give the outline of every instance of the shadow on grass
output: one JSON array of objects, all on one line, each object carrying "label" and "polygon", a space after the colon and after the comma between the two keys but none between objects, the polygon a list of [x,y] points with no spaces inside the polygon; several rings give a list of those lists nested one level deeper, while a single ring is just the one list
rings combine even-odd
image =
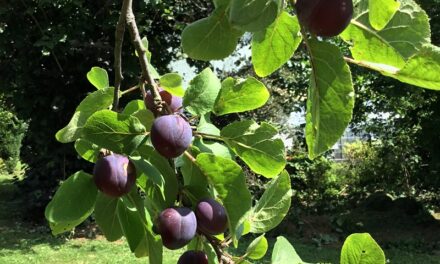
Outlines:
[{"label": "shadow on grass", "polygon": [[13,179],[5,175],[0,175],[0,250],[8,250],[21,251],[24,253],[32,252],[32,247],[36,245],[47,244],[54,248],[56,248],[66,242],[66,238],[61,236],[57,237],[52,236],[48,227],[27,222],[22,219],[25,201],[21,198],[20,191],[14,183]]}]

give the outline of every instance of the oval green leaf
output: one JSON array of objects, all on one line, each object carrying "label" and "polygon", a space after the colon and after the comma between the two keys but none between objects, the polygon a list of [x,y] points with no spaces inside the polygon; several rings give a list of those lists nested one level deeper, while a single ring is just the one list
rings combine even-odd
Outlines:
[{"label": "oval green leaf", "polygon": [[283,11],[271,25],[263,31],[255,32],[252,39],[252,63],[255,71],[258,76],[263,77],[270,75],[282,66],[290,59],[301,42],[302,38],[300,33],[300,27],[297,18],[292,16],[285,11]]},{"label": "oval green leaf", "polygon": [[222,82],[222,86],[219,94],[216,100],[214,111],[215,115],[223,115],[231,113],[235,113],[253,110],[263,106],[268,100],[270,95],[265,85],[253,77],[249,77],[244,80],[237,80],[229,77]]},{"label": "oval green leaf", "polygon": [[70,176],[65,182],[63,182],[56,192],[54,196],[45,209],[45,216],[48,221],[53,224],[50,226],[63,225],[67,228],[59,232],[53,232],[58,233],[65,232],[84,221],[93,211],[97,193],[97,189],[93,181],[92,176],[82,171],[80,171]]},{"label": "oval green leaf", "polygon": [[358,233],[356,234],[350,234],[345,241],[341,251],[341,259],[340,264],[385,264],[386,262],[385,256],[383,251],[370,234],[366,233]]},{"label": "oval green leaf", "polygon": [[98,90],[108,88],[109,86],[109,80],[108,75],[106,70],[99,67],[92,67],[90,71],[87,74],[87,78],[91,84],[95,86]]},{"label": "oval green leaf", "polygon": [[310,158],[312,159],[331,148],[343,134],[351,119],[354,106],[354,92],[350,70],[343,58],[339,48],[329,43],[323,42],[316,40],[310,40],[308,45],[313,72],[312,70],[311,82],[308,93],[306,123],[306,139]]}]

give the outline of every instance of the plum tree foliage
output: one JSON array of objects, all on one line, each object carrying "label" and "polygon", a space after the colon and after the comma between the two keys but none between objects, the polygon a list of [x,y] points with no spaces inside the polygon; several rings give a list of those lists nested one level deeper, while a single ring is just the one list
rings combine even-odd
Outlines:
[{"label": "plum tree foliage", "polygon": [[[174,249],[186,246],[187,250],[178,263],[244,263],[249,259],[260,259],[266,254],[268,244],[264,234],[277,226],[288,212],[292,193],[289,175],[283,169],[286,163],[284,145],[275,127],[267,123],[258,124],[250,119],[234,122],[221,129],[210,122],[211,115],[218,116],[257,109],[267,102],[269,93],[265,85],[256,78],[268,76],[287,62],[301,43],[307,48],[311,68],[310,85],[308,89],[306,120],[306,139],[310,158],[314,158],[332,147],[342,134],[351,120],[355,97],[349,64],[367,68],[403,82],[429,89],[440,90],[440,48],[431,44],[428,15],[412,0],[375,0],[296,1],[266,0],[214,0],[214,9],[209,16],[186,26],[182,33],[182,50],[191,58],[206,61],[225,58],[235,50],[238,40],[245,32],[252,37],[252,62],[256,75],[243,80],[229,77],[222,81],[208,67],[196,75],[183,90],[180,73],[158,73],[150,62],[151,56],[146,38],[141,39],[133,13],[131,0],[123,0],[120,18],[116,27],[115,60],[115,80],[111,87],[105,69],[94,68],[87,77],[97,90],[89,94],[78,106],[69,124],[57,133],[57,140],[64,143],[74,142],[79,155],[88,161],[96,162],[94,185],[90,174],[79,172],[72,175],[60,187],[46,209],[46,217],[55,235],[70,230],[94,212],[99,226],[109,241],[125,236],[132,252],[138,257],[148,256],[150,263],[161,264],[163,247]],[[342,250],[342,263],[385,263],[383,252],[368,234],[356,234],[348,238]],[[122,79],[121,43],[124,38],[124,28],[128,31],[139,60],[141,75],[138,84],[127,90],[120,92]],[[270,180],[265,191],[258,201],[253,201],[247,186],[243,169],[235,160],[240,158],[252,171]],[[272,264],[303,262],[285,238],[279,237],[272,253]],[[250,243],[245,256],[231,256],[226,249],[230,245],[237,246],[241,238],[249,233],[262,234]],[[109,186],[128,183],[136,170],[136,183],[116,195]],[[142,100],[134,100],[121,107],[118,98],[139,90]],[[331,39],[322,37],[340,38],[349,45],[349,55],[340,50]],[[111,155],[100,159],[96,158],[103,152]],[[82,203],[69,202],[77,199]]]}]

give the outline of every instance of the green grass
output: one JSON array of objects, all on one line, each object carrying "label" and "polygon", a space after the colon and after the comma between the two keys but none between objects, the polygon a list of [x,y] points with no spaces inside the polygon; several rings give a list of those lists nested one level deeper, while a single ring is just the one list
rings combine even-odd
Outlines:
[{"label": "green grass", "polygon": [[[32,228],[18,225],[12,226],[6,230],[2,228],[0,239],[0,263],[42,263],[46,264],[65,263],[148,263],[146,258],[137,259],[134,255],[130,253],[127,243],[123,240],[111,243],[101,239],[74,239],[68,240],[61,237],[54,237],[48,233],[45,227],[40,227]],[[290,240],[303,260],[310,263],[339,263],[339,248],[319,248],[313,245],[300,243]],[[403,264],[436,264],[440,263],[440,257],[432,255],[409,252],[397,249],[390,249],[385,251],[387,257],[390,263]],[[164,253],[164,264],[175,264],[178,258],[184,250],[171,251],[167,250]],[[250,241],[244,239],[238,249],[231,252],[236,255],[243,253]],[[256,264],[270,264],[270,253],[263,260],[254,262]],[[272,247],[275,240],[270,238],[269,242]]]},{"label": "green grass", "polygon": [[[97,239],[68,239],[64,236],[55,237],[51,235],[47,226],[32,226],[19,220],[21,200],[13,193],[17,189],[12,183],[12,178],[0,174],[0,263],[14,264],[18,263],[29,264],[82,263],[91,263],[95,264],[106,263],[149,263],[147,258],[137,259],[130,251],[127,244],[124,240],[111,243],[101,238]],[[340,248],[330,247],[318,247],[314,245],[301,243],[294,239],[289,239],[303,260],[310,263],[339,263]],[[440,264],[440,256],[412,252],[408,250],[392,249],[386,249],[385,253],[390,264]],[[175,264],[184,250],[173,251],[164,250],[164,264]],[[239,249],[232,249],[231,254],[238,256],[244,253],[251,238],[240,241]],[[261,260],[252,262],[256,264],[270,264],[270,253]],[[269,252],[271,252],[276,239],[269,239],[270,248]]]}]

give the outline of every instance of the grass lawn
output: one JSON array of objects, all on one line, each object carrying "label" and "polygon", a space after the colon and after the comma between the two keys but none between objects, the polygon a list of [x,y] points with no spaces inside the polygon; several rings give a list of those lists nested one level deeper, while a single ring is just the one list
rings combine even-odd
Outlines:
[{"label": "grass lawn", "polygon": [[[11,264],[20,263],[27,264],[42,263],[46,264],[65,263],[91,263],[95,264],[106,263],[148,263],[148,258],[137,259],[130,251],[127,244],[124,240],[111,243],[100,237],[96,239],[68,239],[64,236],[56,237],[51,235],[47,226],[33,226],[20,220],[20,200],[13,193],[15,187],[7,177],[0,175],[0,263]],[[319,247],[309,244],[300,243],[294,239],[289,239],[303,260],[310,263],[339,263],[340,248],[330,247]],[[440,253],[434,255],[415,253],[408,250],[386,249],[385,253],[391,264],[440,264]],[[176,264],[177,260],[184,250],[170,251],[165,249],[164,256],[164,264]],[[238,256],[244,253],[251,239],[240,240],[240,248],[232,249],[231,253]],[[256,264],[270,264],[270,252],[262,260],[252,262]],[[275,243],[275,239],[269,239],[270,248]]]}]

